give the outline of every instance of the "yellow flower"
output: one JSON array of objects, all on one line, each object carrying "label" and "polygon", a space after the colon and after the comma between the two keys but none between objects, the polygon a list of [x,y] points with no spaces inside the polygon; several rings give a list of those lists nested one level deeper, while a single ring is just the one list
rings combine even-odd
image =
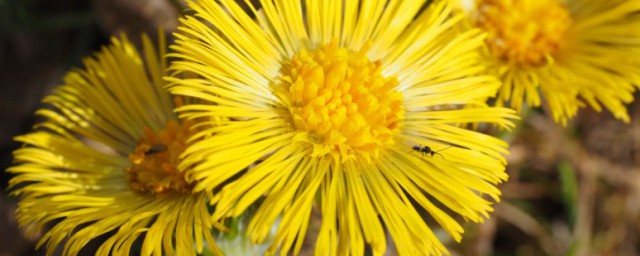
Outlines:
[{"label": "yellow flower", "polygon": [[474,25],[488,32],[487,44],[491,58],[503,83],[498,96],[498,104],[508,103],[519,111],[525,103],[530,106],[540,106],[542,95],[555,120],[564,124],[575,115],[579,108],[588,105],[598,111],[605,107],[617,118],[629,123],[629,117],[624,104],[633,102],[633,94],[640,82],[640,1],[615,0],[477,0],[470,15]]},{"label": "yellow flower", "polygon": [[482,194],[499,201],[500,191],[494,186],[506,179],[503,156],[507,144],[496,138],[463,128],[460,124],[487,122],[510,128],[513,110],[482,106],[482,99],[494,95],[499,83],[493,76],[481,75],[484,71],[479,53],[484,37],[479,30],[461,31],[462,14],[453,14],[447,2],[437,1],[424,9],[425,1],[260,1],[261,10],[251,6],[248,14],[233,1],[202,0],[190,3],[195,15],[183,19],[174,49],[178,58],[171,67],[177,74],[195,71],[197,78],[170,78],[172,93],[201,99],[202,103],[178,107],[179,114],[187,119],[215,117],[228,119],[218,126],[199,123],[199,127],[216,137],[215,141],[196,134],[192,139],[197,141],[186,150],[182,165],[194,166],[187,171],[187,178],[197,181],[193,191],[216,191],[214,219],[239,216],[251,205],[260,204],[247,227],[252,242],[262,243],[275,221],[280,222],[270,252],[300,252],[314,204],[322,211],[322,222],[315,248],[317,255],[363,255],[367,244],[376,256],[386,251],[386,229],[402,255],[446,253],[445,249],[425,220],[433,219],[458,242],[463,228],[451,215],[459,215],[468,220],[481,223],[492,209],[491,203]]},{"label": "yellow flower", "polygon": [[[16,138],[25,146],[14,152],[17,165],[7,170],[15,175],[10,182],[15,195],[21,196],[17,213],[19,222],[34,235],[44,229],[45,225],[53,225],[40,239],[38,246],[47,244],[47,254],[52,254],[59,245],[64,244],[63,255],[76,255],[92,238],[104,239],[96,255],[129,255],[133,243],[143,236],[141,255],[161,255],[168,254],[191,255],[203,250],[204,240],[218,253],[211,235],[211,228],[222,226],[211,221],[205,193],[192,193],[191,189],[197,183],[185,181],[183,172],[178,172],[178,157],[187,145],[186,139],[194,131],[190,122],[180,122],[172,112],[174,105],[169,94],[163,88],[166,63],[164,57],[166,45],[162,36],[157,51],[148,38],[143,35],[144,59],[125,36],[120,40],[114,38],[111,45],[102,49],[95,57],[84,59],[85,69],[71,71],[64,77],[64,84],[44,99],[55,109],[42,109],[36,112],[47,120],[38,124],[33,132]],[[177,105],[183,99],[176,98]]]}]

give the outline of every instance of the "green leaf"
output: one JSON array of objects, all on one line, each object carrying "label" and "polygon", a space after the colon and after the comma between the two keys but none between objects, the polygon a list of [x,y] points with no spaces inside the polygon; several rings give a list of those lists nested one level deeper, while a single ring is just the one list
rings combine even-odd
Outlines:
[{"label": "green leaf", "polygon": [[567,161],[563,161],[558,164],[559,176],[561,184],[561,190],[563,202],[567,210],[569,224],[571,229],[573,230],[576,221],[578,209],[578,190],[575,171],[572,165]]}]

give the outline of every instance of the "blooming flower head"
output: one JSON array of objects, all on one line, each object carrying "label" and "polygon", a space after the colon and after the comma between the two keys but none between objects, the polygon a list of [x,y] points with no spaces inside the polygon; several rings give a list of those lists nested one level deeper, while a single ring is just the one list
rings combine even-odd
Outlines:
[{"label": "blooming flower head", "polygon": [[487,122],[510,127],[513,110],[483,106],[482,99],[494,95],[499,83],[493,76],[481,75],[484,71],[479,53],[484,37],[479,30],[463,31],[460,25],[465,16],[453,13],[447,1],[436,1],[425,8],[426,1],[260,1],[260,8],[250,5],[248,14],[233,1],[203,0],[189,3],[194,15],[183,19],[174,48],[176,60],[171,68],[175,73],[194,72],[197,78],[170,78],[171,93],[198,98],[202,102],[177,108],[183,118],[217,117],[224,120],[217,126],[199,125],[203,130],[215,135],[215,141],[196,134],[192,138],[196,142],[186,150],[182,165],[188,165],[187,179],[197,181],[193,191],[216,191],[214,220],[241,215],[250,205],[259,204],[248,226],[248,234],[254,242],[261,243],[277,220],[279,224],[270,252],[300,252],[312,209],[318,207],[323,216],[315,248],[317,255],[363,255],[367,245],[378,256],[386,251],[386,231],[390,233],[401,255],[446,253],[445,248],[426,221],[432,219],[457,241],[461,239],[462,227],[452,216],[458,215],[475,222],[481,222],[493,208],[483,195],[499,200],[500,191],[494,185],[507,179],[504,169],[505,142],[462,127],[466,124]]},{"label": "blooming flower head", "polygon": [[580,107],[587,105],[600,112],[604,105],[617,118],[629,123],[629,117],[624,104],[633,102],[633,93],[640,84],[640,24],[640,1],[616,0],[610,1],[590,0],[477,0],[471,12],[471,18],[474,25],[488,33],[486,41],[496,71],[503,83],[497,99],[499,104],[507,103],[519,110],[525,104],[531,106],[540,106],[542,95],[555,120],[564,124],[567,120],[574,116]]},{"label": "blooming flower head", "polygon": [[[25,145],[14,152],[17,165],[7,170],[15,175],[10,182],[14,194],[21,196],[17,212],[18,220],[32,234],[42,231],[45,225],[53,225],[39,240],[38,247],[47,243],[47,254],[52,254],[59,245],[63,244],[63,255],[76,255],[89,241],[100,236],[105,239],[97,251],[96,255],[129,255],[132,245],[138,238],[142,239],[141,255],[169,254],[192,255],[203,250],[205,240],[217,252],[211,233],[212,226],[223,228],[211,221],[206,194],[190,192],[196,183],[186,181],[183,172],[178,171],[179,156],[187,146],[186,139],[194,131],[190,122],[180,122],[172,112],[174,105],[170,96],[163,88],[165,83],[162,79],[166,65],[164,57],[166,45],[162,36],[157,51],[147,36],[143,36],[144,58],[126,38],[112,40],[112,45],[104,48],[95,57],[84,59],[85,68],[69,72],[64,79],[64,84],[43,100],[54,109],[41,109],[37,113],[47,119],[30,133],[16,138]],[[183,97],[175,97],[175,104],[180,105]]]}]

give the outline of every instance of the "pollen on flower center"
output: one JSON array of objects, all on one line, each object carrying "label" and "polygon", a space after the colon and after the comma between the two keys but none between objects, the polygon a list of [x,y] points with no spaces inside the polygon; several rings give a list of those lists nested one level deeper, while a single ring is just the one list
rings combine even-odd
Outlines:
[{"label": "pollen on flower center", "polygon": [[524,0],[520,1],[506,0],[479,0],[477,8],[478,12],[476,21],[477,26],[488,32],[487,42],[491,52],[503,61],[523,66],[541,66],[547,64],[555,51],[562,45],[564,34],[571,24],[571,17],[565,5],[558,0]]},{"label": "pollen on flower center", "polygon": [[185,149],[187,145],[186,140],[190,134],[190,123],[186,121],[180,124],[172,120],[167,122],[165,129],[160,131],[155,132],[145,127],[145,136],[139,140],[133,152],[128,156],[133,165],[126,170],[129,177],[131,188],[138,191],[147,192],[154,194],[160,193],[171,192],[183,194],[189,194],[195,184],[190,183],[185,180],[185,173],[179,171],[176,167],[179,163],[179,156]]},{"label": "pollen on flower center", "polygon": [[404,115],[402,104],[402,95],[394,89],[399,83],[396,77],[384,77],[381,73],[381,61],[369,61],[366,53],[370,46],[370,42],[356,52],[339,46],[336,40],[312,51],[303,50],[294,55],[291,60],[284,63],[277,82],[274,86],[274,92],[281,101],[282,106],[286,108],[293,127],[299,132],[294,141],[304,144],[312,156],[324,156],[329,154],[343,161],[354,157],[369,159],[378,155],[380,148],[393,143],[393,137]]}]

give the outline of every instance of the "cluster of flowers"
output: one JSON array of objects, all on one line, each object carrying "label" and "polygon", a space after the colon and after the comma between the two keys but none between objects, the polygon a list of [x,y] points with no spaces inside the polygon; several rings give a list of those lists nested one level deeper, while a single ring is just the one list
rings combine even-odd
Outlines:
[{"label": "cluster of flowers", "polygon": [[[84,68],[70,71],[59,88],[43,100],[53,107],[36,112],[46,119],[31,132],[16,138],[25,145],[14,152],[16,165],[10,168],[12,193],[21,198],[17,214],[19,222],[33,235],[45,230],[38,245],[46,245],[48,255],[60,248],[65,255],[75,255],[92,240],[100,237],[99,255],[127,255],[138,242],[141,255],[193,255],[209,248],[215,255],[224,253],[215,246],[219,235],[229,231],[229,219],[248,217],[246,235],[253,243],[270,245],[267,253],[300,253],[313,210],[323,217],[314,242],[316,255],[363,255],[367,250],[378,256],[387,252],[388,233],[400,255],[448,253],[429,225],[437,224],[457,242],[462,239],[461,219],[482,223],[501,194],[496,185],[506,180],[507,142],[472,129],[482,122],[510,129],[524,106],[544,105],[558,123],[564,124],[583,106],[608,109],[616,117],[628,123],[625,104],[632,101],[640,75],[640,2],[624,0],[482,0],[469,4],[446,1],[328,1],[266,0],[244,9],[232,0],[199,0],[189,3],[192,14],[182,18],[174,44],[168,47],[162,35],[156,43],[143,35],[141,52],[123,35],[84,62]],[[275,235],[267,239],[275,226]]]}]

